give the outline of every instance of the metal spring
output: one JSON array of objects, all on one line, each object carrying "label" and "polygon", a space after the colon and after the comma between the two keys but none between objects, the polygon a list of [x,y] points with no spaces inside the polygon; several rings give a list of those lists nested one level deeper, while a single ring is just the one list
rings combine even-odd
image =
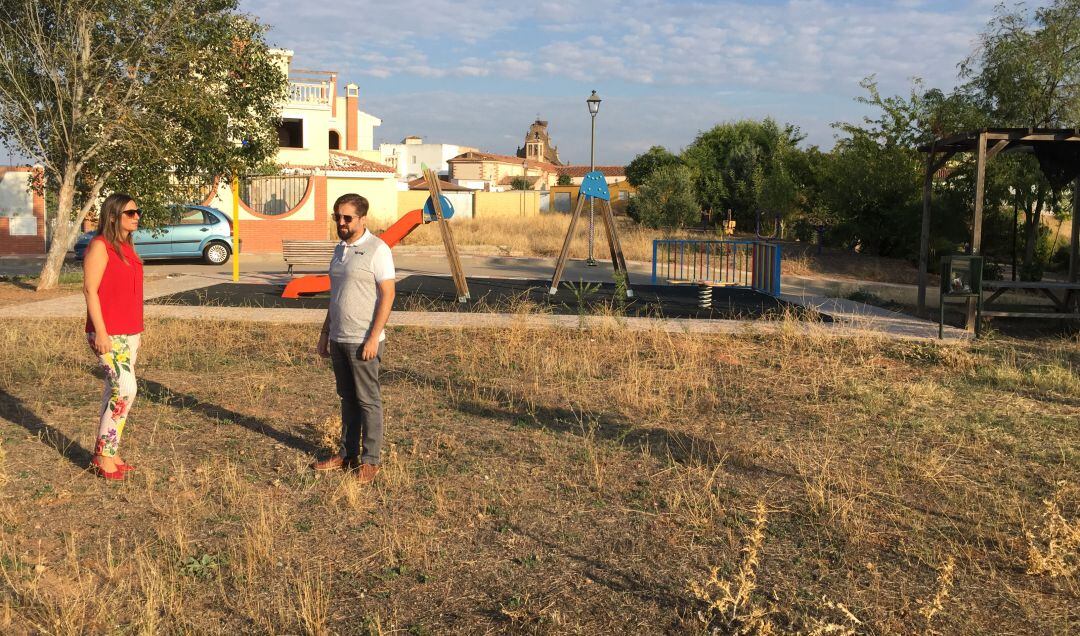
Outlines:
[{"label": "metal spring", "polygon": [[700,285],[698,294],[699,300],[699,308],[708,309],[712,307],[712,286],[708,285]]}]

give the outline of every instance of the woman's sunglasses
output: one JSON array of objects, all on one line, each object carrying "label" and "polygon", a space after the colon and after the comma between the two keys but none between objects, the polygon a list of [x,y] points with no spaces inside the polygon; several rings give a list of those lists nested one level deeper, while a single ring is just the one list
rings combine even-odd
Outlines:
[{"label": "woman's sunglasses", "polygon": [[356,217],[349,215],[342,215],[334,214],[333,216],[335,223],[339,223],[343,222],[346,224],[351,224]]},{"label": "woman's sunglasses", "polygon": [[123,214],[129,217],[134,217],[138,216],[141,217],[141,209],[134,209],[132,210],[127,210],[123,211]]}]

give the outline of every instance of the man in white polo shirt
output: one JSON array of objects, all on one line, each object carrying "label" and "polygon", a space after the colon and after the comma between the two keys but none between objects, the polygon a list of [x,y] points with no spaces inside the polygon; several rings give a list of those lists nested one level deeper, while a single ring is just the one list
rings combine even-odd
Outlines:
[{"label": "man in white polo shirt", "polygon": [[395,271],[390,248],[379,238],[365,229],[369,202],[359,194],[344,194],[334,204],[334,220],[341,243],[336,247],[329,269],[331,284],[330,306],[320,334],[317,349],[320,356],[331,358],[336,381],[336,389],[341,401],[341,446],[338,454],[314,464],[316,470],[356,470],[360,483],[370,483],[378,472],[383,433],[383,419],[379,378],[380,361],[384,351],[385,329],[395,294]]}]

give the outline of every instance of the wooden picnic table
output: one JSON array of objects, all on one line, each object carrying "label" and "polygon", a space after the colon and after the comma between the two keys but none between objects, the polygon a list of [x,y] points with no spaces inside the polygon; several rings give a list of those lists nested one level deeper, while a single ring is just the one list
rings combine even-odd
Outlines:
[{"label": "wooden picnic table", "polygon": [[[1031,318],[1080,318],[1080,312],[1069,307],[1070,295],[1080,294],[1080,282],[1052,281],[1022,281],[984,280],[981,285],[984,291],[994,290],[989,297],[984,301],[982,315],[989,316]],[[993,305],[998,298],[1007,291],[1028,291],[1044,295],[1053,303],[1053,311],[1015,311],[994,309]]]}]

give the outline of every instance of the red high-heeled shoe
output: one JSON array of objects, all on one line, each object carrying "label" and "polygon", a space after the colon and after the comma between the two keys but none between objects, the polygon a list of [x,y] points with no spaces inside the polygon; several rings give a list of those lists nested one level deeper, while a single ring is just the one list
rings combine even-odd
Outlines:
[{"label": "red high-heeled shoe", "polygon": [[125,462],[121,462],[116,464],[117,469],[121,472],[125,473],[136,470],[136,467]]},{"label": "red high-heeled shoe", "polygon": [[91,463],[95,468],[97,475],[107,480],[124,480],[124,471],[117,467],[117,470],[110,472],[103,469],[100,463],[100,455],[94,455],[91,461]]}]

